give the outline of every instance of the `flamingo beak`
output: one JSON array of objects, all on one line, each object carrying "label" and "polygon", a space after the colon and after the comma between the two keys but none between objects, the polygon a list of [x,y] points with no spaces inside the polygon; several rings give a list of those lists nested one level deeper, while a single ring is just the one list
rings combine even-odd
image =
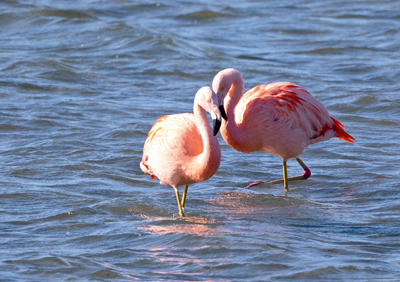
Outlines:
[{"label": "flamingo beak", "polygon": [[224,118],[225,121],[229,120],[228,119],[223,105],[220,105],[219,108],[222,118]]},{"label": "flamingo beak", "polygon": [[215,104],[211,112],[210,111],[213,122],[213,135],[216,136],[219,131],[222,121],[222,119],[221,114],[219,109]]},{"label": "flamingo beak", "polygon": [[219,108],[222,118],[226,121],[228,120],[224,107],[224,98],[226,94],[225,92],[225,94],[220,91],[217,93]]},{"label": "flamingo beak", "polygon": [[213,120],[213,135],[216,136],[219,131],[221,124],[221,120],[216,118],[214,119]]}]

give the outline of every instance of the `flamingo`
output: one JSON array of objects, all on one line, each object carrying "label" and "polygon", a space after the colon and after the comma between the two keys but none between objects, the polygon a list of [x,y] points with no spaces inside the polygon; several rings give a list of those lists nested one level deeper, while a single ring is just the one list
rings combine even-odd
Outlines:
[{"label": "flamingo", "polygon": [[[215,136],[218,132],[221,124],[221,114],[218,107],[218,99],[216,95],[209,86],[199,89],[195,96],[193,110],[194,114],[190,113],[186,113],[163,116],[157,120],[150,130],[143,149],[143,156],[140,165],[143,172],[150,174],[151,178],[155,181],[157,176],[160,180],[160,184],[170,185],[174,188],[179,210],[180,217],[184,217],[183,209],[185,204],[188,186],[195,183],[207,180],[214,175],[219,167],[221,158],[221,152],[218,140]],[[213,131],[207,119],[206,111],[211,114],[213,121]],[[178,188],[183,185],[185,186],[181,202]]]},{"label": "flamingo", "polygon": [[[228,145],[238,151],[245,153],[260,151],[280,156],[283,161],[283,179],[267,182],[271,184],[284,183],[284,190],[288,191],[288,181],[306,179],[311,176],[311,171],[302,161],[299,157],[309,145],[336,137],[352,144],[355,139],[344,130],[344,126],[338,121],[330,116],[325,107],[308,92],[304,89],[289,82],[278,82],[257,86],[244,93],[244,83],[241,73],[235,69],[229,68],[219,72],[213,79],[212,86],[220,101],[219,107],[224,120],[221,127],[221,135]],[[296,159],[304,171],[303,175],[287,178],[287,161],[292,158]],[[248,188],[265,182],[254,182],[245,188]]]}]

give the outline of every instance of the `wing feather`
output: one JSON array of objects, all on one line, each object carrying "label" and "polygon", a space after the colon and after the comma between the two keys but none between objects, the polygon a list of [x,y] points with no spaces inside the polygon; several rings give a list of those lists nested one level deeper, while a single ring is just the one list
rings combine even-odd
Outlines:
[{"label": "wing feather", "polygon": [[159,118],[149,131],[147,139],[144,145],[143,151],[146,152],[151,148],[157,147],[158,150],[163,151],[169,151],[174,148],[180,148],[180,150],[185,150],[188,155],[193,156],[200,154],[202,151],[202,145],[200,135],[194,120],[194,115],[189,113],[182,114],[170,115]]},{"label": "wing feather", "polygon": [[161,183],[171,185],[176,182],[172,178],[180,174],[176,172],[182,171],[181,164],[185,162],[185,158],[191,158],[202,153],[203,149],[202,139],[194,120],[194,115],[189,113],[170,115],[159,118],[149,131],[147,139],[144,145],[142,161],[140,165],[143,171],[150,174],[154,180],[154,174],[165,182]]},{"label": "wing feather", "polygon": [[[303,88],[288,82],[280,82],[264,85],[257,86],[245,93],[235,110],[236,123],[255,124],[250,121],[254,119],[262,120],[256,124],[263,124],[264,130],[270,127],[276,128],[284,126],[294,129],[299,128],[303,130],[309,138],[319,137],[320,133],[325,130],[324,134],[333,127],[333,122],[324,106]],[[333,137],[333,131],[328,138]]]}]

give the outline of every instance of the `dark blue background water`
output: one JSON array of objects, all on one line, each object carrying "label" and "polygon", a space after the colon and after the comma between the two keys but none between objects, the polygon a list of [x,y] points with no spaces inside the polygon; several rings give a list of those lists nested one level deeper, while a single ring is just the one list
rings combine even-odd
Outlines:
[{"label": "dark blue background water", "polygon": [[[396,281],[400,275],[400,192],[399,177],[400,1],[227,1],[223,3],[207,0],[195,2],[185,1],[9,1],[0,2],[0,281],[101,281],[162,280],[219,281],[333,280]],[[346,130],[357,139],[354,145],[336,139],[310,146],[302,158],[314,173],[308,181],[292,183],[290,192],[285,197],[282,185],[262,186],[249,191],[242,188],[254,180],[268,181],[281,177],[281,158],[260,152],[247,155],[234,151],[219,137],[222,150],[222,161],[219,171],[208,181],[190,186],[186,210],[187,218],[179,218],[173,189],[153,181],[139,169],[143,143],[152,124],[161,115],[192,111],[194,94],[202,86],[209,85],[217,71],[228,67],[237,68],[243,75],[247,88],[275,81],[290,81],[305,88],[324,104],[332,115],[346,126]],[[300,174],[301,168],[292,160],[289,164],[289,175]]]}]

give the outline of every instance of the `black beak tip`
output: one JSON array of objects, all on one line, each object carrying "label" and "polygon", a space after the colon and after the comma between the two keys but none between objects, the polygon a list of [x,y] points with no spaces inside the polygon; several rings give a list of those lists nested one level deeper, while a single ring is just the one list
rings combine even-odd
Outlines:
[{"label": "black beak tip", "polygon": [[222,118],[224,118],[225,121],[227,121],[227,119],[228,119],[223,105],[220,105],[219,108]]},{"label": "black beak tip", "polygon": [[221,121],[217,120],[218,119],[213,119],[213,135],[216,136],[219,131],[221,125]]}]

